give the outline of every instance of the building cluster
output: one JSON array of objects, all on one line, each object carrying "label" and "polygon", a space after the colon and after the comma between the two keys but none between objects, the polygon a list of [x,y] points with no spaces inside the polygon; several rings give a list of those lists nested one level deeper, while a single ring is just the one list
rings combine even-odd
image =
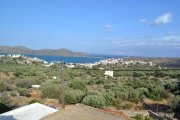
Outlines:
[{"label": "building cluster", "polygon": [[110,58],[112,59],[101,60],[98,62],[93,63],[89,63],[77,64],[85,67],[93,68],[92,67],[94,66],[99,65],[109,65],[113,64],[128,65],[144,65],[153,66],[154,65],[153,62],[149,61],[150,62],[145,62],[141,60],[125,60],[122,58]]},{"label": "building cluster", "polygon": [[100,64],[104,65],[113,64],[129,65],[146,65],[153,66],[153,63],[151,61],[147,62],[145,62],[141,60],[125,60],[122,58],[115,58],[117,59],[113,58],[112,59],[102,60],[101,59]]}]

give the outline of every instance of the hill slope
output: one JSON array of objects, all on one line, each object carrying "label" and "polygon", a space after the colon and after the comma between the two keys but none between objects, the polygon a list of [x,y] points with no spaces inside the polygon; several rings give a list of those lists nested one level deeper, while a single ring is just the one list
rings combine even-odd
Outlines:
[{"label": "hill slope", "polygon": [[34,54],[43,55],[47,55],[62,56],[86,56],[89,54],[78,52],[74,52],[69,50],[65,48],[54,50],[56,49],[52,50],[54,49],[46,49],[34,50],[27,48],[23,46],[17,46],[13,47],[7,46],[0,46],[0,53],[8,53],[23,54]]}]

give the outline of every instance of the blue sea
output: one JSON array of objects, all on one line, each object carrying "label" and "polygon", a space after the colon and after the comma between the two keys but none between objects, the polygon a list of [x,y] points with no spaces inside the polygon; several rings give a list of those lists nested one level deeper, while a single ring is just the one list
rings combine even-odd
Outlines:
[{"label": "blue sea", "polygon": [[[93,55],[86,57],[77,57],[61,56],[54,56],[42,55],[26,54],[21,54],[28,57],[33,57],[31,58],[36,57],[42,59],[48,62],[58,61],[63,62],[61,61],[68,63],[91,63],[98,62],[98,61],[107,59],[112,58],[121,58],[126,56],[122,56],[108,55]],[[3,53],[1,54],[0,52],[0,55],[7,55]]]}]

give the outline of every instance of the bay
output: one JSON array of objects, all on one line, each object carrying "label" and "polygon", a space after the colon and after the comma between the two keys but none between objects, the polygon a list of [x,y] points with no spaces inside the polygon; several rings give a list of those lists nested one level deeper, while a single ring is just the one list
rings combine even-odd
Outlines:
[{"label": "bay", "polygon": [[[44,60],[48,62],[52,62],[57,61],[69,63],[89,63],[100,62],[98,61],[112,58],[121,58],[126,56],[107,55],[93,55],[85,57],[81,57],[65,56],[53,56],[43,55],[27,54],[20,54],[22,55],[33,58],[36,57]],[[7,55],[7,53],[0,53],[0,55]]]}]

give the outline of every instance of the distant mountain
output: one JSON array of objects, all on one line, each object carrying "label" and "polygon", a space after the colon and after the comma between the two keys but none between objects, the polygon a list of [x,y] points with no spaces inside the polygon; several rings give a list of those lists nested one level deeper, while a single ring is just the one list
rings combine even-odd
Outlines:
[{"label": "distant mountain", "polygon": [[27,48],[23,46],[17,46],[13,47],[7,46],[0,46],[0,53],[8,53],[23,54],[33,54],[42,55],[46,55],[61,56],[88,56],[88,54],[80,52],[74,52],[69,50],[65,48],[59,49],[46,49],[34,50]]}]

